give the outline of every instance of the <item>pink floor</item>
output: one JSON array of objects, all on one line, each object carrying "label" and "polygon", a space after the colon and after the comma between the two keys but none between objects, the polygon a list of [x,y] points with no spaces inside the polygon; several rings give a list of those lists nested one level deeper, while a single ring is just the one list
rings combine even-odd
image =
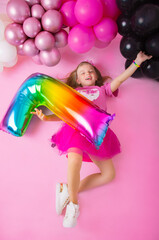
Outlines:
[{"label": "pink floor", "polygon": [[[32,120],[25,135],[19,139],[1,131],[0,134],[0,240],[74,240],[94,240],[98,239],[103,240],[159,240],[159,230],[158,226],[159,218],[159,189],[158,185],[159,179],[159,149],[158,145],[159,139],[159,113],[158,109],[159,103],[159,83],[150,79],[137,79],[129,78],[120,88],[119,97],[108,100],[108,111],[111,113],[116,113],[116,117],[111,126],[119,138],[122,146],[122,153],[114,158],[114,162],[116,170],[116,179],[111,183],[106,186],[86,192],[81,193],[79,197],[81,213],[79,218],[77,227],[73,229],[65,229],[62,225],[63,216],[57,216],[55,210],[55,185],[57,181],[61,181],[66,182],[67,172],[67,161],[65,156],[59,156],[57,150],[53,150],[50,146],[49,140],[51,136],[60,126],[61,122],[42,122],[35,117]],[[119,50],[120,36],[117,36],[115,40],[105,49],[100,49],[94,48],[86,54],[79,55],[71,51],[68,47],[61,49],[62,59],[58,65],[54,67],[39,66],[32,62],[32,60],[26,57],[19,57],[17,65],[12,68],[6,68],[0,75],[0,119],[2,119],[15,93],[26,77],[35,72],[41,72],[57,78],[62,78],[69,72],[73,70],[80,61],[85,60],[92,60],[96,66],[100,69],[103,74],[108,74],[113,78],[120,74],[124,69],[124,64],[125,60],[121,55]],[[81,178],[99,170],[91,163],[83,163],[81,174]]]}]

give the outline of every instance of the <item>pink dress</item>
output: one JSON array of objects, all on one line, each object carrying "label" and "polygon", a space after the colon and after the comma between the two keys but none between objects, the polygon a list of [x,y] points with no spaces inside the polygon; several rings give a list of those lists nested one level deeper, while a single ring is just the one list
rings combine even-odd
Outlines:
[{"label": "pink dress", "polygon": [[[103,160],[112,158],[112,157],[121,152],[120,149],[120,144],[118,139],[114,132],[109,128],[108,129],[105,137],[102,144],[98,150],[95,147],[92,143],[91,143],[83,136],[76,130],[75,130],[67,124],[65,123],[64,122],[61,128],[57,133],[52,136],[51,142],[53,143],[52,146],[57,146],[60,152],[60,154],[67,154],[69,148],[70,148],[74,147],[79,149],[83,154],[83,161],[90,162],[92,162],[88,154],[93,155],[98,157],[97,159],[102,161]],[[110,86],[110,83],[105,83],[102,87],[97,86],[93,86],[83,87],[76,88],[77,91],[86,97],[102,109],[106,111],[107,111],[106,103],[107,101],[107,97],[117,96],[118,94],[118,90],[112,93]]]}]

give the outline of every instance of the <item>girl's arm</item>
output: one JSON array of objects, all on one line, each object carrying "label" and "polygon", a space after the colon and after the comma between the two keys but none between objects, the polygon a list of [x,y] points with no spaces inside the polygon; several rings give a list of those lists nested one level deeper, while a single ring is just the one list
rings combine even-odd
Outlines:
[{"label": "girl's arm", "polygon": [[61,120],[59,117],[54,114],[48,115],[43,114],[42,111],[43,110],[40,110],[36,108],[35,107],[35,112],[31,112],[31,114],[37,115],[38,118],[44,121],[57,121]]},{"label": "girl's arm", "polygon": [[[112,92],[113,92],[118,89],[121,84],[126,80],[136,71],[138,67],[133,63],[126,69],[126,70],[112,81],[110,85],[111,87]],[[137,55],[136,59],[134,60],[137,65],[141,65],[144,61],[149,59],[153,57],[151,56],[149,56],[145,55],[141,50]]]}]

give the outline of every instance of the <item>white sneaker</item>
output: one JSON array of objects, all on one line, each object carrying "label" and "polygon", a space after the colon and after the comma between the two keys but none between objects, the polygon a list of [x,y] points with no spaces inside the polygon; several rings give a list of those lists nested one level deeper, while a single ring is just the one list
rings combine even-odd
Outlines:
[{"label": "white sneaker", "polygon": [[69,202],[69,198],[68,189],[66,184],[62,184],[63,187],[62,191],[60,191],[61,189],[61,184],[59,183],[57,183],[56,186],[56,211],[59,216],[62,212],[62,211]]},{"label": "white sneaker", "polygon": [[79,215],[80,211],[79,213],[79,205],[77,204],[73,204],[75,203],[71,202],[67,205],[66,212],[63,222],[63,227],[70,228],[71,228],[75,227],[77,223],[77,219]]}]

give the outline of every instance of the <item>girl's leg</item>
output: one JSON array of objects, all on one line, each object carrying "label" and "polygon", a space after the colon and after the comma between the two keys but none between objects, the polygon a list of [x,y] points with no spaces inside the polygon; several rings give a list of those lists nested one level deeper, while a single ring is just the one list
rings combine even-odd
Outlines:
[{"label": "girl's leg", "polygon": [[103,185],[108,183],[114,179],[115,175],[115,169],[112,160],[110,159],[99,161],[95,160],[95,158],[94,156],[90,156],[92,161],[97,165],[101,172],[99,173],[92,174],[83,179],[80,183],[79,188],[79,192],[86,190]]},{"label": "girl's leg", "polygon": [[70,201],[76,204],[78,204],[78,192],[80,181],[80,171],[82,164],[82,158],[83,158],[82,154],[74,152],[69,151],[68,154],[68,190],[70,198]]}]

